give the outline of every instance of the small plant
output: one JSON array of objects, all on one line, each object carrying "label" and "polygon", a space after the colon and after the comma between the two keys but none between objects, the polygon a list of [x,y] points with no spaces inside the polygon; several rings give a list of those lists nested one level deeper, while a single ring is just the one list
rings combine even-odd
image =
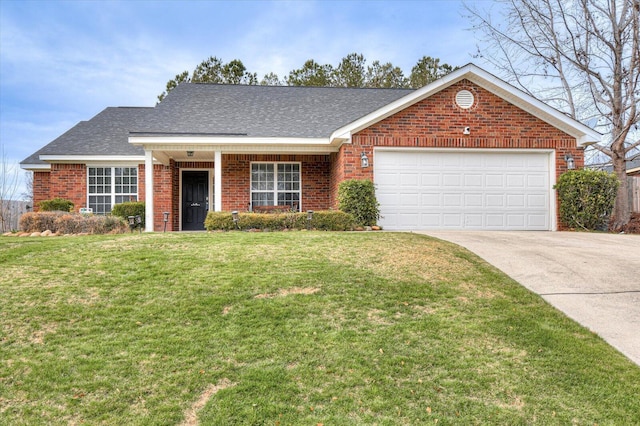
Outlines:
[{"label": "small plant", "polygon": [[74,203],[72,201],[60,198],[53,198],[55,199],[46,200],[39,202],[39,211],[56,211],[69,212],[73,211],[74,207]]},{"label": "small plant", "polygon": [[341,183],[338,190],[338,207],[340,211],[352,214],[357,225],[366,226],[371,226],[376,225],[378,219],[380,218],[379,207],[375,194],[375,188],[373,182],[367,179],[360,180],[352,179]]},{"label": "small plant", "polygon": [[586,169],[569,171],[560,176],[557,183],[554,187],[558,192],[560,203],[560,219],[567,227],[588,230],[603,230],[607,228],[607,224],[614,204],[619,181],[615,175],[607,172]]}]

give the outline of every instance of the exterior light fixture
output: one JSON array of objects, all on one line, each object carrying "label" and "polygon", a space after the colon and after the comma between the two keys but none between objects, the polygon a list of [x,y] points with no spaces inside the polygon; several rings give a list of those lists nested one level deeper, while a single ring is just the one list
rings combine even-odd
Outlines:
[{"label": "exterior light fixture", "polygon": [[311,220],[312,222],[314,211],[312,210],[308,210],[307,213],[307,229],[310,229],[311,225]]},{"label": "exterior light fixture", "polygon": [[167,222],[168,224],[170,212],[163,212],[164,230],[163,232],[166,232]]},{"label": "exterior light fixture", "polygon": [[232,211],[232,219],[237,229],[239,229],[239,216],[238,211]]},{"label": "exterior light fixture", "polygon": [[573,156],[570,154],[565,154],[564,159],[567,165],[567,169],[570,170],[576,169],[575,168],[575,162]]},{"label": "exterior light fixture", "polygon": [[194,155],[194,151],[186,151],[187,157],[193,157]]},{"label": "exterior light fixture", "polygon": [[134,216],[127,216],[128,220],[131,231],[132,233],[135,228],[139,228],[141,233],[142,225],[142,219],[140,215],[136,215]]},{"label": "exterior light fixture", "polygon": [[463,128],[463,134],[466,135],[470,135],[471,131],[471,128],[468,126],[467,126]]},{"label": "exterior light fixture", "polygon": [[369,167],[369,160],[367,156],[366,152],[362,152],[361,155],[361,166],[362,168],[366,168]]}]

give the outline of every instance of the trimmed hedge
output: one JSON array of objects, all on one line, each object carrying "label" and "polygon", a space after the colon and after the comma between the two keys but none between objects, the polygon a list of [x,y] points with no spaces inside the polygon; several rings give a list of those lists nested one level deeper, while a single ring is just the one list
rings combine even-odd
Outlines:
[{"label": "trimmed hedge", "polygon": [[112,215],[117,216],[128,222],[128,216],[135,216],[139,215],[142,220],[142,227],[144,227],[145,215],[145,203],[141,201],[136,201],[132,202],[126,202],[114,205],[114,206],[111,212]]},{"label": "trimmed hedge", "polygon": [[352,214],[356,223],[362,226],[372,226],[376,225],[378,219],[380,218],[379,205],[375,195],[375,188],[373,182],[367,179],[350,179],[340,183],[338,190],[338,206],[339,210]]},{"label": "trimmed hedge", "polygon": [[237,229],[244,230],[256,229],[261,230],[307,229],[308,225],[311,229],[330,231],[346,231],[354,229],[354,221],[353,216],[347,213],[339,211],[318,211],[313,213],[313,218],[309,224],[307,220],[307,213],[304,212],[300,213],[295,212],[283,213],[261,213],[245,212],[239,213],[239,218],[237,226],[233,221],[232,216],[230,212],[209,212],[204,223],[207,231],[220,230],[228,231]]},{"label": "trimmed hedge", "polygon": [[69,212],[73,211],[74,207],[74,203],[72,201],[60,198],[53,198],[55,199],[45,200],[41,201],[38,205],[40,211],[47,212],[54,211]]},{"label": "trimmed hedge", "polygon": [[558,192],[560,203],[559,211],[561,221],[570,228],[578,228],[588,230],[606,230],[610,215],[613,209],[619,182],[615,174],[602,171],[584,169],[568,171],[560,176],[557,183],[554,187]]},{"label": "trimmed hedge", "polygon": [[77,234],[81,233],[94,234],[121,233],[128,232],[129,228],[126,221],[116,216],[88,215],[84,215],[76,213],[69,213],[57,211],[51,212],[31,212],[23,214],[20,219],[20,228],[25,232],[43,232],[48,230],[54,233],[67,234]]}]

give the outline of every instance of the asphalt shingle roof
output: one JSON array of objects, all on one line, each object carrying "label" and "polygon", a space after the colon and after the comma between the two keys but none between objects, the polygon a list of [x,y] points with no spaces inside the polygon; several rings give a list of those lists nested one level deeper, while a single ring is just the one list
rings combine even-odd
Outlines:
[{"label": "asphalt shingle roof", "polygon": [[233,135],[255,137],[328,138],[333,131],[358,119],[412,92],[412,89],[373,89],[310,87],[229,85],[183,83],[170,92],[157,107],[109,107],[88,121],[81,122],[23,161],[22,164],[45,164],[39,159],[39,155],[143,155],[143,149],[128,143],[129,133],[176,135]]},{"label": "asphalt shingle roof", "polygon": [[88,121],[82,121],[20,163],[27,164],[47,164],[39,159],[39,155],[144,155],[143,148],[128,144],[129,130],[145,120],[153,113],[154,107],[108,107]]},{"label": "asphalt shingle roof", "polygon": [[155,114],[143,127],[131,130],[139,132],[154,132],[172,134],[188,133],[203,134],[234,134],[255,137],[291,137],[314,138],[329,137],[333,131],[412,92],[412,90],[274,86],[253,86],[202,84],[191,83],[180,85],[169,93],[163,102],[157,106]]}]

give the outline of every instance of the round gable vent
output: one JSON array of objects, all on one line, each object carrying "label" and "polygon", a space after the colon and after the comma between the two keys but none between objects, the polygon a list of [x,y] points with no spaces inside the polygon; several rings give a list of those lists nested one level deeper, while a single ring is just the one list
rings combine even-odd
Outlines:
[{"label": "round gable vent", "polygon": [[472,107],[474,102],[474,97],[473,93],[468,90],[460,90],[456,95],[455,99],[456,103],[460,108],[464,109],[468,109]]}]

